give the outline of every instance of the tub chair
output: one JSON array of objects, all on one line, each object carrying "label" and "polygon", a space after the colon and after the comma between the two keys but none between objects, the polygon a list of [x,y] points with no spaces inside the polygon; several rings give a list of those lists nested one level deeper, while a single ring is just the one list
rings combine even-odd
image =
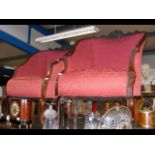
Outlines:
[{"label": "tub chair", "polygon": [[[31,56],[24,64],[17,68],[13,77],[8,81],[6,89],[7,91],[7,95],[9,98],[9,103],[10,105],[15,102],[20,106],[25,105],[24,109],[27,109],[27,112],[31,110],[30,106],[32,106],[31,103],[32,101],[39,102],[40,102],[39,107],[40,111],[40,115],[41,117],[45,107],[46,94],[46,90],[48,83],[49,80],[51,76],[51,67],[53,63],[54,62],[59,60],[65,53],[65,51],[41,51]],[[22,114],[12,116],[12,119],[17,120],[22,119],[20,115]],[[22,117],[29,117],[27,118],[23,118],[25,121],[25,119],[29,121],[31,116],[26,116],[30,114],[24,114],[26,115]],[[55,72],[56,75],[59,74]]]},{"label": "tub chair", "polygon": [[141,95],[141,59],[144,46],[146,39],[146,34],[141,32],[137,32],[120,38],[115,39],[95,38],[90,38],[79,41],[73,50],[67,53],[59,62],[55,64],[53,68],[53,73],[55,68],[59,68],[64,64],[63,69],[57,75],[56,79],[51,78],[47,87],[47,96],[53,96],[53,98],[61,98],[58,102],[66,102],[64,98],[92,98],[90,99],[97,98],[120,99],[124,99],[126,103],[132,112],[133,104],[133,97]]}]

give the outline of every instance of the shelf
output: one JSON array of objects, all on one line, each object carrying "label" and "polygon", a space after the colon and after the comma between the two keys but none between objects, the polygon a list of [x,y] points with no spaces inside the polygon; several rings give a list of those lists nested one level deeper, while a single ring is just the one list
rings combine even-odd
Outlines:
[{"label": "shelf", "polygon": [[141,93],[142,91],[142,97],[155,97],[155,85],[152,85],[151,88],[152,91],[150,92],[145,92],[143,87],[142,85],[141,91],[142,89]]},{"label": "shelf", "polygon": [[142,92],[142,97],[155,97],[155,90],[154,92],[146,93],[147,92]]},{"label": "shelf", "polygon": [[[25,127],[20,128],[19,123],[17,122],[11,122],[11,124],[5,121],[0,121],[0,129],[25,129],[27,128]],[[29,125],[28,129],[41,129],[42,127],[40,123],[39,124],[39,120],[37,116],[35,116],[34,119],[31,124],[31,128],[30,126],[30,122]]]},{"label": "shelf", "polygon": [[8,123],[4,122],[0,122],[0,129],[18,129],[19,127],[15,125],[10,126]]}]

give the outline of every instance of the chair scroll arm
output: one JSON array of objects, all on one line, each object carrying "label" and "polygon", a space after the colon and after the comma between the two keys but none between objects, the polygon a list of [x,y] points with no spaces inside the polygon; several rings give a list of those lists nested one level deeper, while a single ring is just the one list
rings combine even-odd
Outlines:
[{"label": "chair scroll arm", "polygon": [[60,57],[60,61],[64,62],[63,63],[63,67],[62,70],[58,73],[58,77],[59,76],[66,72],[67,68],[67,66],[68,62],[66,57],[65,56],[61,58]]},{"label": "chair scroll arm", "polygon": [[134,63],[136,54],[140,51],[141,45],[145,43],[146,41],[147,36],[145,34],[144,36],[139,42],[136,46],[131,52],[129,62],[128,75],[127,88],[126,93],[127,101],[127,105],[130,109],[132,113],[133,111],[133,91],[134,85],[136,78],[136,73]]},{"label": "chair scroll arm", "polygon": [[66,72],[68,63],[67,58],[65,55],[63,58],[61,58],[60,62],[61,60],[64,64],[62,69],[57,75],[57,77],[55,83],[55,96],[57,99],[58,95],[58,83],[60,76],[64,75],[62,74]]},{"label": "chair scroll arm", "polygon": [[130,97],[134,96],[133,95],[133,88],[136,77],[136,75],[134,63],[136,54],[140,51],[140,49],[141,45],[145,43],[147,38],[147,37],[146,33],[141,40],[140,40],[136,46],[132,51],[130,55],[129,63],[128,76],[127,92],[127,96]]},{"label": "chair scroll arm", "polygon": [[137,47],[136,48],[132,50],[129,61],[128,77],[127,88],[127,92],[126,90],[127,97],[132,97],[133,95],[133,88],[136,77],[135,67],[134,66],[134,62],[136,54],[139,50]]},{"label": "chair scroll arm", "polygon": [[66,66],[67,62],[66,64],[66,59],[64,58],[60,58],[50,64],[49,67],[48,71],[47,72],[46,76],[43,80],[41,94],[41,98],[44,99],[46,95],[46,92],[49,81],[52,75],[53,70],[54,66],[55,65],[62,61],[64,62],[64,65],[62,70],[60,71],[62,72],[66,70],[67,64]]}]

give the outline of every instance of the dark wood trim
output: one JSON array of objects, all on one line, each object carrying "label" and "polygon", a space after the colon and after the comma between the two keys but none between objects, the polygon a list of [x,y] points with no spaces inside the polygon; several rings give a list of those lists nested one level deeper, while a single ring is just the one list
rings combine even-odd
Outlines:
[{"label": "dark wood trim", "polygon": [[46,93],[48,84],[50,79],[52,75],[53,65],[58,63],[60,60],[60,59],[55,60],[57,61],[51,62],[51,64],[49,66],[47,73],[45,77],[42,82],[41,94],[41,98],[44,100],[46,97]]},{"label": "dark wood trim", "polygon": [[141,45],[146,43],[146,40],[147,36],[148,35],[144,34],[143,38],[138,42],[135,48],[136,49],[133,49],[130,55],[129,65],[128,74],[127,88],[126,93],[126,97],[127,105],[129,108],[132,114],[133,117],[134,99],[133,92],[134,84],[136,79],[136,75],[134,63],[135,57],[137,53],[138,52],[139,52]]},{"label": "dark wood trim", "polygon": [[58,83],[60,76],[64,75],[62,74],[66,72],[68,63],[66,56],[64,56],[64,57],[59,60],[62,61],[64,65],[63,66],[62,70],[58,73],[55,84],[55,97],[57,97],[59,93],[58,92]]},{"label": "dark wood trim", "polygon": [[143,38],[138,42],[136,46],[132,51],[130,55],[129,63],[128,76],[127,91],[126,90],[127,97],[132,97],[133,95],[133,88],[136,76],[135,68],[134,64],[136,53],[139,52],[140,48],[142,44],[145,44],[147,36],[148,35],[144,34]]}]

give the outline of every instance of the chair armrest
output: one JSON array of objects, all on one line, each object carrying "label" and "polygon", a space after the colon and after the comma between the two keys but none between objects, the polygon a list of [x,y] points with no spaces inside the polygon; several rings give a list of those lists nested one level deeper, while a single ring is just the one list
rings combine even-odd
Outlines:
[{"label": "chair armrest", "polygon": [[[56,80],[56,84],[59,76],[60,76],[66,71],[67,67],[67,60],[65,56],[64,57],[60,58],[53,62],[49,65],[49,68],[47,72],[46,77],[44,77],[42,85],[42,89],[41,94],[43,100],[46,96],[46,95],[47,88],[50,78],[54,77],[52,78]],[[58,66],[55,65],[59,65],[62,61],[63,65],[62,69]],[[57,68],[56,69],[56,70],[53,69]]]},{"label": "chair armrest", "polygon": [[[140,56],[142,52],[143,47],[146,41],[147,36],[145,34],[144,36],[136,46],[135,49],[133,49],[130,55],[129,63],[128,74],[127,92],[127,96],[132,96],[134,95],[134,91],[135,83],[137,83],[137,80],[139,83],[140,77],[140,59],[136,56]],[[138,66],[135,65],[137,65],[136,63],[138,62]],[[138,67],[138,71],[137,69],[136,67]]]},{"label": "chair armrest", "polygon": [[45,79],[50,79],[51,75],[52,77],[53,71],[54,66],[61,62],[63,62],[63,67],[58,74],[62,74],[66,71],[67,67],[67,59],[65,55],[64,57],[60,58],[53,62],[49,65],[49,68],[46,75]]},{"label": "chair armrest", "polygon": [[60,70],[59,72],[58,70],[56,74],[55,77],[56,75],[55,80],[55,98],[57,98],[58,94],[58,83],[59,77],[63,75],[63,72],[64,74],[67,69],[67,63],[68,65],[67,57],[65,56],[61,58],[51,64],[50,70],[50,74],[49,73],[48,76],[50,75],[51,78],[52,77],[53,71],[54,66],[61,63],[62,61],[63,65],[63,66]]},{"label": "chair armrest", "polygon": [[21,76],[19,75],[26,73],[22,71],[27,67],[27,60],[25,63],[20,66],[18,66],[15,70],[13,77],[13,78],[16,77]]},{"label": "chair armrest", "polygon": [[135,71],[135,65],[134,67],[135,63],[134,65],[135,58],[137,53],[140,52],[140,49],[143,44],[145,44],[147,37],[147,35],[144,35],[144,36],[138,43],[135,48],[136,49],[133,49],[130,55],[129,64],[129,72]]},{"label": "chair armrest", "polygon": [[65,56],[61,58],[60,61],[61,62],[62,61],[63,63],[63,67],[59,73],[58,76],[61,76],[64,72],[65,74],[65,72],[67,69],[68,61],[67,60],[67,56],[66,58]]}]

